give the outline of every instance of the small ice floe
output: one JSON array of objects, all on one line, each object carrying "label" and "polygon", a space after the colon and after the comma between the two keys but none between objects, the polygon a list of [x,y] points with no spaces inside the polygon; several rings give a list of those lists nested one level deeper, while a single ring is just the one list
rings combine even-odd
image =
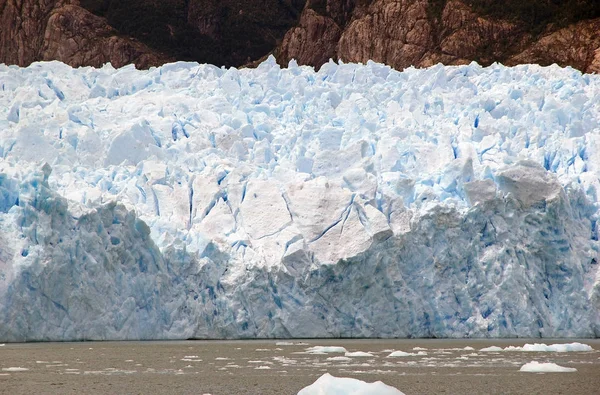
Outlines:
[{"label": "small ice floe", "polygon": [[26,371],[30,370],[28,368],[18,367],[9,367],[7,368],[2,368],[2,371],[9,372],[19,372]]},{"label": "small ice floe", "polygon": [[387,356],[390,357],[404,357],[411,356],[415,356],[418,355],[414,353],[410,353],[402,351],[393,351]]},{"label": "small ice floe", "polygon": [[259,348],[260,349],[256,349],[255,351],[260,352],[264,352],[271,351],[271,349],[267,349]]},{"label": "small ice floe", "polygon": [[554,363],[542,363],[535,361],[527,363],[522,366],[519,371],[521,372],[544,373],[572,372],[576,372],[578,370],[575,368],[565,367],[558,365]]},{"label": "small ice floe", "polygon": [[345,356],[336,356],[334,357],[329,357],[325,359],[328,361],[334,361],[343,362],[352,361],[352,358]]},{"label": "small ice floe", "polygon": [[[138,372],[135,370],[122,370],[114,368],[107,368],[101,371],[84,371],[84,375],[105,375],[124,374],[134,374]],[[150,369],[147,370],[150,371]]]},{"label": "small ice floe", "polygon": [[413,350],[416,351],[426,351],[427,349],[428,348],[418,347],[413,347]]},{"label": "small ice floe", "polygon": [[314,346],[305,349],[306,353],[313,354],[317,354],[338,353],[345,353],[349,352],[343,347],[337,346]]},{"label": "small ice floe", "polygon": [[292,364],[297,364],[297,360],[293,359],[287,358],[284,356],[276,356],[272,358],[275,361],[283,364],[284,366]]},{"label": "small ice floe", "polygon": [[485,352],[499,352],[504,350],[500,347],[496,346],[489,346],[491,347],[486,347],[481,349],[480,351]]},{"label": "small ice floe", "polygon": [[300,342],[288,342],[282,341],[284,342],[276,342],[275,345],[278,346],[305,346],[309,345],[308,343]]},{"label": "small ice floe", "polygon": [[410,353],[402,351],[394,351],[387,356],[389,357],[398,357],[417,356],[422,356],[427,355],[427,352],[423,351],[420,351],[416,353]]},{"label": "small ice floe", "polygon": [[318,395],[322,394],[333,395],[338,395],[357,394],[364,395],[405,395],[397,389],[387,385],[380,381],[369,383],[353,378],[339,377],[335,377],[326,372],[312,384],[299,391],[297,395]]},{"label": "small ice floe", "polygon": [[260,365],[262,366],[255,367],[255,370],[267,370],[271,369],[271,367],[264,365]]},{"label": "small ice floe", "polygon": [[487,347],[480,350],[488,352],[513,351],[536,352],[582,352],[593,351],[592,347],[586,344],[576,342],[572,343],[547,345],[543,343],[526,344],[522,347],[518,346],[510,346],[503,348],[496,346]]},{"label": "small ice floe", "polygon": [[376,369],[374,370],[358,370],[350,371],[350,373],[361,374],[397,374],[397,372],[393,370],[384,370]]},{"label": "small ice floe", "polygon": [[347,357],[372,357],[375,355],[367,352],[357,351],[355,352],[346,352],[345,355]]},{"label": "small ice floe", "polygon": [[4,347],[6,345],[4,344],[0,344],[0,347]]},{"label": "small ice floe", "polygon": [[230,360],[230,358],[224,357],[216,357],[215,360],[220,360],[224,361],[226,360]]}]

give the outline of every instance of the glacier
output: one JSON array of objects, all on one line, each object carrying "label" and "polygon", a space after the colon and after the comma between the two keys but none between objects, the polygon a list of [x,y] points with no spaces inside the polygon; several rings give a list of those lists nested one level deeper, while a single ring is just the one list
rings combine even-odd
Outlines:
[{"label": "glacier", "polygon": [[271,57],[254,69],[235,69],[179,62],[143,71],[131,67],[73,68],[58,62],[35,63],[26,68],[0,65],[0,342],[67,340],[230,338],[371,337],[596,337],[600,335],[600,286],[598,229],[600,178],[600,77],[557,66],[443,66],[397,71],[380,64],[325,64],[319,71],[292,63],[282,69]]}]

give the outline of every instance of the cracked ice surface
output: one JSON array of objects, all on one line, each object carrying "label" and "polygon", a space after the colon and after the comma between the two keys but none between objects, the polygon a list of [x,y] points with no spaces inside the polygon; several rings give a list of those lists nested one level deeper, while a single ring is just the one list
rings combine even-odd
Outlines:
[{"label": "cracked ice surface", "polygon": [[598,274],[598,194],[600,186],[600,78],[567,68],[530,66],[482,68],[476,64],[397,72],[379,64],[326,64],[319,72],[292,64],[283,70],[270,59],[255,69],[225,69],[191,63],[176,63],[145,71],[113,67],[73,69],[60,63],[36,63],[27,68],[0,65],[0,341],[32,340],[271,337],[428,337],[599,336],[600,278]]}]

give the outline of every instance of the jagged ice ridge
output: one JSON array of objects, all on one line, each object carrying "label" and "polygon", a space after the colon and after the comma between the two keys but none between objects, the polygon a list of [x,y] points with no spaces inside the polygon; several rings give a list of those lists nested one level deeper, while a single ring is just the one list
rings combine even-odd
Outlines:
[{"label": "jagged ice ridge", "polygon": [[598,217],[600,182],[600,77],[554,66],[482,67],[476,64],[398,72],[379,64],[326,64],[318,71],[292,63],[282,70],[271,58],[255,69],[227,69],[181,62],[145,71],[113,67],[73,69],[61,63],[35,63],[26,68],[0,65],[0,341],[103,339],[146,339],[288,337],[591,337],[600,335],[600,276],[598,272]]}]

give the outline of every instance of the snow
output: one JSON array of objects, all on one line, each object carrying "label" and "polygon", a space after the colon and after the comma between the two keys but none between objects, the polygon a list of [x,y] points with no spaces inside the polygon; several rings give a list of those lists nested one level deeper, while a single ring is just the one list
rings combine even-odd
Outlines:
[{"label": "snow", "polygon": [[547,345],[543,343],[526,344],[522,347],[518,346],[510,346],[503,348],[496,346],[492,346],[480,349],[480,351],[488,352],[511,351],[540,352],[581,352],[594,351],[591,346],[577,342],[571,343]]},{"label": "snow", "polygon": [[398,390],[379,381],[372,383],[368,383],[357,379],[333,376],[326,372],[312,384],[299,391],[297,395],[320,395],[324,394],[331,395],[402,395],[403,393]]},{"label": "snow", "polygon": [[523,372],[542,373],[567,372],[575,372],[578,370],[575,368],[564,367],[553,363],[542,363],[535,361],[527,363],[522,366],[519,371]]},{"label": "snow", "polygon": [[271,58],[255,69],[230,69],[180,62],[139,72],[132,67],[73,68],[57,62],[31,64],[28,68],[0,65],[0,341],[91,340],[219,338],[450,337],[595,337],[600,335],[600,288],[598,227],[600,175],[600,77],[557,66],[480,67],[476,64],[396,71],[379,64],[326,64],[317,72],[309,67],[280,68]]}]

